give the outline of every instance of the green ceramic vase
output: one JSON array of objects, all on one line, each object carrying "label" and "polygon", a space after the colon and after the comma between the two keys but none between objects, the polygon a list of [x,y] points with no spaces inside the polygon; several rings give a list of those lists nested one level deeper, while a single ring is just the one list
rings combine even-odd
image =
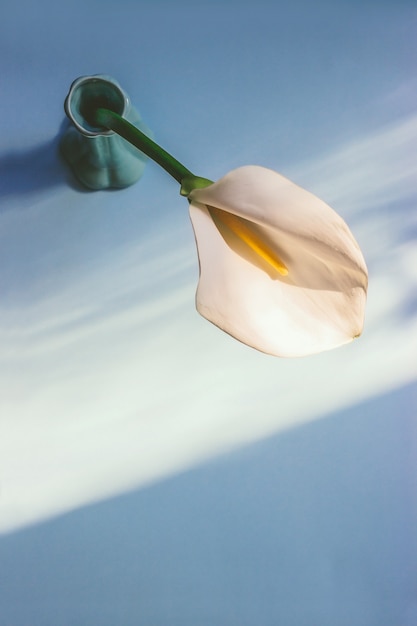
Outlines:
[{"label": "green ceramic vase", "polygon": [[91,121],[92,114],[97,108],[102,107],[112,110],[140,129],[147,135],[151,136],[149,129],[143,124],[139,113],[131,104],[127,95],[113,78],[105,75],[94,75],[77,78],[71,85],[64,107],[70,122],[62,137],[60,144],[61,153],[69,165],[78,181],[84,186],[91,189],[122,188],[133,184],[141,177],[148,157],[113,131],[95,126]]}]

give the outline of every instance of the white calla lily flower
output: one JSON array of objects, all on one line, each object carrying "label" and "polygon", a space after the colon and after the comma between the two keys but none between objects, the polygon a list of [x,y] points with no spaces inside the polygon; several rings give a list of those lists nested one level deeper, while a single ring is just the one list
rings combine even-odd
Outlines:
[{"label": "white calla lily flower", "polygon": [[366,265],[359,247],[344,220],[324,202],[276,172],[259,166],[245,166],[232,171],[218,181],[204,188],[194,189],[189,193],[190,213],[199,256],[200,276],[196,296],[196,306],[199,313],[218,327],[245,344],[268,354],[285,357],[298,357],[332,349],[347,343],[362,333],[368,278]]},{"label": "white calla lily flower", "polygon": [[196,297],[197,310],[207,319],[240,341],[263,352],[278,356],[293,357],[316,353],[344,345],[362,333],[368,279],[366,265],[359,247],[345,222],[324,202],[274,171],[258,166],[246,166],[234,170],[215,183],[194,174],[136,127],[111,109],[97,108],[91,118],[97,127],[112,130],[134,145],[161,166],[181,185],[180,194],[189,198],[191,219],[194,229],[200,264],[200,277]]}]

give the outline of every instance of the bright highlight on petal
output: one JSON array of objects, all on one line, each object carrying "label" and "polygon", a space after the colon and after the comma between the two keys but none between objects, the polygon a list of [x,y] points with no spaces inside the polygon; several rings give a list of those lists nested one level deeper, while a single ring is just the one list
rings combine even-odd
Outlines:
[{"label": "bright highlight on petal", "polygon": [[214,184],[189,192],[190,212],[200,261],[200,278],[196,296],[196,306],[201,315],[235,338],[252,347],[272,355],[289,357],[302,356],[328,350],[350,342],[362,333],[367,289],[367,268],[359,247],[348,227],[340,216],[321,200],[272,170],[256,166],[246,166],[232,171]]}]

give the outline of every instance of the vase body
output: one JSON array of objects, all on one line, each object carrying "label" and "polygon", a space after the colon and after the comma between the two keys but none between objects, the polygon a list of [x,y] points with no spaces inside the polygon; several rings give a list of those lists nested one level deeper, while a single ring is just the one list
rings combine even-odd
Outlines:
[{"label": "vase body", "polygon": [[95,126],[89,120],[89,113],[100,107],[107,108],[116,112],[150,137],[150,132],[142,122],[139,112],[132,106],[127,95],[114,79],[105,75],[79,77],[73,82],[65,102],[65,111],[70,121],[60,143],[61,152],[77,180],[84,186],[90,189],[122,188],[133,184],[141,177],[147,160],[147,156],[111,130]]}]

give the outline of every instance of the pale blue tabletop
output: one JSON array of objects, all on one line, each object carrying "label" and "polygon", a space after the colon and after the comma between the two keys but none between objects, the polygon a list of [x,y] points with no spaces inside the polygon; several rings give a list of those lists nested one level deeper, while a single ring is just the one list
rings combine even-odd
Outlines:
[{"label": "pale blue tabletop", "polygon": [[[413,581],[416,559],[416,447],[417,258],[416,254],[417,142],[416,7],[408,1],[226,2],[70,0],[2,1],[0,28],[1,141],[0,146],[0,532],[0,622],[12,626],[82,624],[137,626],[315,625],[326,626],[415,626],[417,618]],[[305,359],[275,359],[242,345],[200,317],[193,306],[199,267],[187,204],[174,180],[150,161],[139,183],[121,191],[86,192],[76,183],[58,155],[57,146],[65,125],[63,104],[71,82],[80,75],[107,73],[119,81],[160,143],[196,173],[214,180],[240,165],[258,164],[278,171],[327,201],[351,226],[366,258],[371,278],[364,336],[344,348]]]}]

